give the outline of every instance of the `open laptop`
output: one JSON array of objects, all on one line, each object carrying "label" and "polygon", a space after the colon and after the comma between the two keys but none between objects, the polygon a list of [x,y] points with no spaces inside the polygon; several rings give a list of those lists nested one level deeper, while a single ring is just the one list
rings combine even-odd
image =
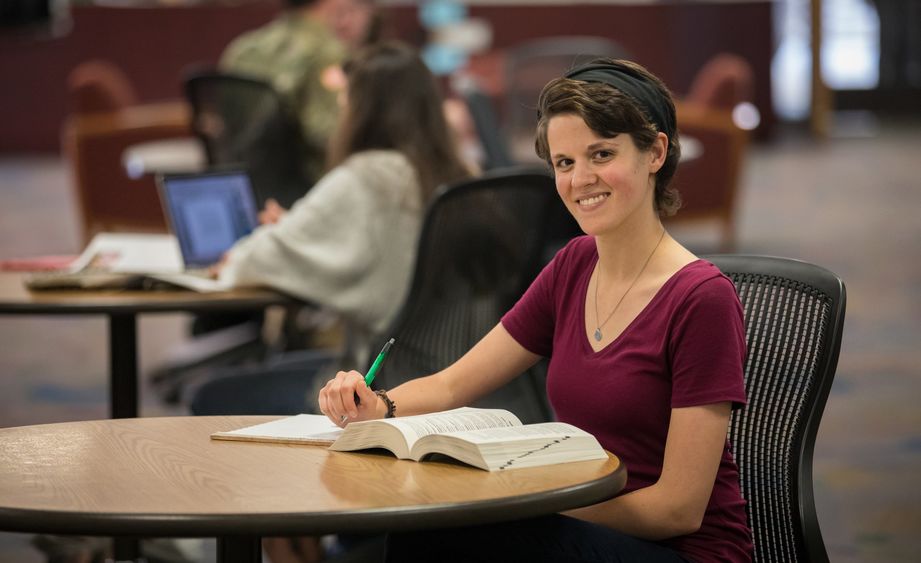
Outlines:
[{"label": "open laptop", "polygon": [[220,289],[215,280],[204,279],[210,284],[201,284],[187,277],[207,278],[207,268],[220,261],[223,255],[236,241],[252,232],[258,225],[258,209],[248,173],[241,170],[220,170],[207,172],[158,175],[157,182],[161,203],[166,217],[178,244],[184,271],[177,275],[156,275],[158,279],[201,290]]},{"label": "open laptop", "polygon": [[26,279],[26,285],[32,289],[100,288],[149,287],[153,281],[165,282],[200,291],[216,291],[228,288],[208,276],[208,267],[220,260],[222,256],[237,240],[251,232],[258,224],[257,207],[248,176],[243,170],[223,170],[215,172],[160,175],[157,180],[161,203],[174,234],[117,233],[98,233],[78,259],[65,271],[37,274]]},{"label": "open laptop", "polygon": [[246,172],[238,170],[225,170],[212,172],[159,175],[157,181],[162,206],[171,228],[177,240],[185,269],[192,270],[206,268],[219,261],[223,255],[235,242],[255,229],[258,224],[258,210],[249,178]]}]

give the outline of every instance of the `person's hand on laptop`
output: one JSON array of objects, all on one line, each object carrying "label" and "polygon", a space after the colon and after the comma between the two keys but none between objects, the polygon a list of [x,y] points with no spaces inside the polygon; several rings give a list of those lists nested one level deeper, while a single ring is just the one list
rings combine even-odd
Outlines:
[{"label": "person's hand on laptop", "polygon": [[260,224],[264,225],[277,223],[288,211],[272,198],[266,200],[264,209],[258,213],[258,217]]},{"label": "person's hand on laptop", "polygon": [[224,253],[219,261],[208,268],[208,274],[210,278],[214,279],[218,279],[221,271],[228,262],[230,251]]}]

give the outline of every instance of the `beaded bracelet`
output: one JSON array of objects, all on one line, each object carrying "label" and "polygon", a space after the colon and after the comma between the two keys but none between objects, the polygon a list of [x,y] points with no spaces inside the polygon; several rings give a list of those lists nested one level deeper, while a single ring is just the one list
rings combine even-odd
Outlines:
[{"label": "beaded bracelet", "polygon": [[376,390],[375,394],[380,397],[385,404],[387,408],[385,418],[394,418],[395,416],[396,405],[394,403],[388,396],[385,390]]}]

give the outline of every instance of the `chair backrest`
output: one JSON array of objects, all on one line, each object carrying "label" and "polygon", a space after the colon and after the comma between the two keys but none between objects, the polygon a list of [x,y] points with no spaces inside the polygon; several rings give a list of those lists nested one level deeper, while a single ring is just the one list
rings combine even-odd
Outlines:
[{"label": "chair backrest", "polygon": [[270,196],[286,207],[305,194],[316,179],[308,177],[304,166],[307,149],[296,116],[273,87],[267,82],[253,78],[215,71],[208,70],[189,73],[185,80],[185,94],[192,108],[192,130],[202,140],[210,167],[241,166],[248,170],[260,205]]},{"label": "chair backrest", "polygon": [[[442,188],[428,208],[422,228],[411,289],[397,318],[386,336],[397,339],[377,378],[381,388],[390,388],[407,380],[435,372],[453,363],[499,322],[500,317],[521,295],[538,271],[544,239],[543,227],[551,203],[556,196],[552,179],[546,174],[526,169],[507,169]],[[545,420],[551,417],[536,373],[527,373],[479,402],[476,406],[509,408],[526,422]]]},{"label": "chair backrest", "polygon": [[678,124],[682,140],[693,139],[700,148],[698,156],[681,161],[673,181],[682,199],[682,208],[677,214],[665,220],[671,223],[716,220],[720,227],[720,252],[732,252],[735,248],[735,227],[736,203],[749,144],[749,132],[736,125],[729,110],[679,102],[676,106]]},{"label": "chair backrest", "polygon": [[698,157],[686,159],[684,153],[674,182],[682,196],[682,210],[671,220],[676,222],[715,218],[721,225],[720,252],[733,252],[735,247],[735,204],[751,130],[761,118],[752,102],[754,93],[754,74],[749,63],[742,57],[728,53],[719,53],[711,58],[696,74],[687,97],[676,101],[678,126],[683,139],[693,139],[700,148]]},{"label": "chair backrest", "polygon": [[[522,147],[521,154],[528,157],[522,161],[536,160],[533,154],[533,140],[537,121],[536,106],[539,94],[546,83],[569,70],[598,57],[629,58],[627,51],[615,41],[603,37],[587,36],[554,36],[526,41],[509,49],[505,58],[505,113],[503,117],[507,139],[513,147]],[[520,152],[512,149],[513,156]]]},{"label": "chair backrest", "polygon": [[107,60],[97,59],[92,59],[80,63],[71,71],[67,78],[67,84],[72,112],[78,114],[84,114],[116,111],[137,104],[139,100],[136,90],[130,80],[121,68]]},{"label": "chair backrest", "polygon": [[835,274],[823,268],[797,260],[759,256],[715,255],[707,257],[734,282],[744,310],[748,351],[745,370],[748,405],[732,414],[729,438],[735,458],[739,466],[742,492],[748,503],[747,510],[753,532],[756,562],[828,562],[816,514],[813,491],[812,464],[816,435],[836,369],[845,315],[846,296],[844,284]]},{"label": "chair backrest", "polygon": [[746,59],[738,55],[727,53],[719,53],[708,60],[695,75],[685,100],[691,103],[696,103],[708,107],[716,107],[732,111],[741,102],[752,102],[754,98],[754,71]]}]

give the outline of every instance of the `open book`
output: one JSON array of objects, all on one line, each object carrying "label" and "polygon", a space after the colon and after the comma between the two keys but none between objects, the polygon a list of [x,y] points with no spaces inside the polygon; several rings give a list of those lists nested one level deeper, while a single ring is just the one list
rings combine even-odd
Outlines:
[{"label": "open book", "polygon": [[420,461],[433,454],[442,454],[476,467],[490,471],[606,458],[607,454],[592,435],[568,424],[555,422],[524,425],[509,410],[462,408],[438,413],[351,423],[342,431],[323,417],[300,415],[234,431],[214,433],[211,438],[238,440],[277,441],[290,443],[329,444],[332,451],[351,451],[376,448],[386,448],[399,458]]}]

